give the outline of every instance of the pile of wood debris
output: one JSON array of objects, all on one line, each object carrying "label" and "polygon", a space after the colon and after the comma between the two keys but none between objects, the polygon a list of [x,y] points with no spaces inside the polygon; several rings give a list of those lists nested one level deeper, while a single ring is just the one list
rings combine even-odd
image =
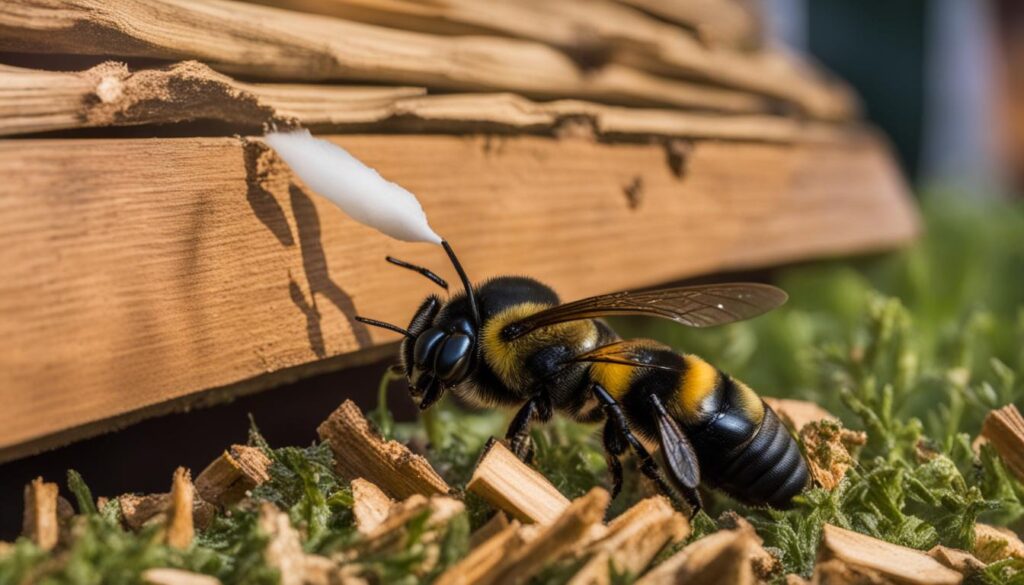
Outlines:
[{"label": "pile of wood debris", "polygon": [[[780,561],[764,547],[752,525],[731,512],[718,521],[722,529],[692,540],[690,522],[661,495],[645,498],[609,522],[604,521],[610,496],[601,486],[570,502],[542,475],[513,456],[502,443],[490,441],[465,489],[493,507],[493,516],[470,536],[470,552],[443,571],[433,582],[443,584],[507,584],[528,582],[559,561],[572,567],[569,584],[607,584],[625,575],[641,584],[698,583],[754,584],[784,578],[789,585],[809,582],[798,575],[782,575]],[[383,551],[398,551],[408,544],[411,518],[426,517],[417,540],[431,551],[409,572],[425,576],[438,562],[440,539],[446,524],[464,511],[463,495],[448,485],[426,460],[398,442],[384,440],[353,403],[346,400],[318,429],[321,439],[332,448],[337,475],[349,481],[358,541],[342,554],[327,557],[304,552],[299,534],[286,513],[271,503],[248,500],[251,490],[269,479],[270,459],[257,447],[234,445],[192,480],[187,469],[176,470],[169,494],[123,495],[117,498],[124,527],[133,531],[154,523],[162,526],[161,536],[170,547],[185,548],[220,510],[235,506],[258,506],[260,530],[268,537],[263,555],[267,565],[278,570],[284,585],[365,584],[360,572],[360,560]],[[811,583],[866,583],[955,584],[992,562],[1012,557],[1024,560],[1024,544],[1011,532],[978,523],[974,552],[938,546],[926,552],[895,545],[832,525],[825,526]],[[815,480],[825,486],[845,472],[844,447],[863,442],[863,434],[843,431],[829,435],[821,429],[835,427],[828,413],[813,404],[786,400],[773,402],[784,419],[806,442],[812,439],[830,443],[826,457],[813,455],[823,450],[810,448]],[[71,505],[58,495],[57,485],[37,479],[25,487],[25,535],[47,551],[68,545]],[[1003,453],[1020,453],[1024,445],[1024,420],[1013,405],[991,413],[982,436]],[[145,582],[157,585],[198,585],[218,583],[214,578],[170,568],[152,568],[144,573]]]}]

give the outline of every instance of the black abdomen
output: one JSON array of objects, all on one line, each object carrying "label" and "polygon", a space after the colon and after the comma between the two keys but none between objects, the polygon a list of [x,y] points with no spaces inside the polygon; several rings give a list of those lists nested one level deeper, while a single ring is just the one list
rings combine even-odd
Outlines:
[{"label": "black abdomen", "polygon": [[733,410],[737,406],[727,403],[703,428],[690,434],[700,461],[705,484],[721,489],[742,502],[754,505],[768,505],[778,508],[788,507],[792,498],[801,492],[808,482],[808,471],[799,447],[772,409],[765,403],[763,419],[750,437],[737,436]]}]

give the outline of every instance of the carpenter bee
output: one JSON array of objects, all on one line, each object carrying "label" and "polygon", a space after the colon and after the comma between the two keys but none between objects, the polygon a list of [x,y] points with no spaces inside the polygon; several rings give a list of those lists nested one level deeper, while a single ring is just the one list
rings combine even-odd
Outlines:
[{"label": "carpenter bee", "polygon": [[[518,407],[505,437],[516,455],[527,460],[530,452],[528,433],[531,423],[548,421],[556,411],[583,423],[604,423],[603,442],[616,496],[622,485],[621,457],[629,449],[637,456],[640,468],[665,494],[682,494],[695,514],[702,504],[696,488],[703,482],[749,504],[784,507],[807,485],[808,471],[798,446],[772,409],[748,387],[695,355],[680,354],[652,340],[621,340],[601,317],[625,315],[652,315],[693,327],[707,327],[751,318],[783,304],[788,296],[778,288],[762,284],[732,283],[669,288],[639,293],[614,293],[562,304],[553,289],[528,277],[500,276],[473,286],[448,242],[441,243],[465,289],[446,300],[432,294],[422,302],[406,328],[362,317],[361,322],[402,333],[401,367],[422,410],[431,407],[449,390],[473,405]],[[420,273],[447,290],[447,283],[430,270],[388,257],[388,262]]]}]

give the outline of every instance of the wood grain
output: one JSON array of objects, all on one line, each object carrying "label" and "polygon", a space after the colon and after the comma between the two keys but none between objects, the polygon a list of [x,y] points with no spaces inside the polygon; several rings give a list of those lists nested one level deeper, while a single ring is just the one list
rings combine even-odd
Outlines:
[{"label": "wood grain", "polygon": [[751,7],[752,3],[739,0],[616,0],[620,3],[638,8],[658,17],[694,29],[705,42],[751,48],[760,44],[761,25],[757,16]]},{"label": "wood grain", "polygon": [[[392,350],[393,334],[363,327],[352,319],[354,313],[405,323],[432,284],[382,262],[386,253],[429,266],[456,281],[439,248],[395,242],[353,222],[327,202],[308,192],[262,144],[232,137],[135,140],[0,140],[0,211],[6,223],[0,239],[0,459],[8,459],[141,417],[264,387],[314,371],[376,358]],[[554,286],[567,299],[660,283],[704,273],[888,248],[910,240],[919,228],[916,213],[887,148],[865,136],[826,146],[695,142],[685,159],[672,159],[656,144],[609,144],[537,137],[348,135],[334,138],[353,154],[420,196],[435,228],[453,243],[474,280],[504,273],[528,273]]]},{"label": "wood grain", "polygon": [[46,53],[67,53],[200,60],[219,70],[262,79],[293,80],[350,80],[419,85],[458,90],[512,91],[542,97],[574,97],[629,104],[655,104],[735,112],[763,111],[771,101],[752,93],[663,78],[615,63],[594,71],[584,71],[563,52],[536,42],[485,36],[441,37],[227,0],[12,0],[0,4],[0,50]]},{"label": "wood grain", "polygon": [[[481,35],[496,34],[536,41],[562,49],[585,67],[597,68],[609,62],[626,65],[661,76],[701,81],[763,94],[791,103],[810,115],[825,118],[848,118],[857,109],[852,94],[841,82],[826,79],[807,65],[799,65],[784,53],[766,48],[758,51],[741,52],[725,47],[704,45],[688,31],[651,17],[636,9],[608,0],[444,0],[428,3],[397,0],[253,0],[262,4],[331,16],[383,26],[401,28],[435,34]],[[728,12],[734,4],[718,0],[719,10],[706,9],[707,14]]]},{"label": "wood grain", "polygon": [[831,124],[770,115],[717,115],[666,109],[626,108],[576,100],[537,102],[509,93],[464,93],[425,96],[426,89],[411,87],[359,87],[304,84],[251,84],[239,82],[192,60],[163,68],[131,72],[121,63],[107,62],[82,72],[52,72],[0,65],[0,136],[65,129],[171,123],[189,120],[217,120],[256,130],[267,124],[297,120],[304,126],[321,131],[359,131],[371,127],[375,130],[455,132],[485,129],[496,131],[547,133],[560,132],[573,123],[602,138],[644,139],[651,137],[671,137],[782,142],[844,140],[848,132]]},{"label": "wood grain", "polygon": [[898,583],[911,584],[955,585],[962,582],[963,576],[941,564],[923,552],[883,541],[829,524],[825,524],[819,557],[819,561],[836,560],[853,567],[877,572],[887,580]]}]

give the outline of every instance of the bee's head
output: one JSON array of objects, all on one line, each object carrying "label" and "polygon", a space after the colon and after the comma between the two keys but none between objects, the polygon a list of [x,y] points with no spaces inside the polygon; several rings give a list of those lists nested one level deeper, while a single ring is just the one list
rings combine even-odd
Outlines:
[{"label": "bee's head", "polygon": [[428,328],[413,339],[407,339],[406,343],[411,346],[405,353],[407,359],[405,365],[410,387],[414,395],[429,395],[431,386],[438,385],[443,389],[454,387],[467,378],[472,370],[476,347],[476,334],[475,327],[468,319],[460,318],[444,325],[435,325]]},{"label": "bee's head", "polygon": [[[471,374],[475,362],[477,334],[481,323],[479,307],[472,287],[464,271],[447,242],[441,242],[462,281],[466,296],[453,300],[453,304],[465,303],[466,311],[460,311],[464,316],[436,319],[442,304],[438,296],[429,296],[416,312],[407,330],[391,324],[362,317],[355,318],[367,324],[392,330],[405,335],[401,349],[404,372],[408,379],[412,396],[420,398],[420,409],[426,409],[438,400],[445,390],[458,385]],[[389,258],[387,259],[394,264],[417,271],[446,289],[448,284],[442,279],[426,269]]]}]

